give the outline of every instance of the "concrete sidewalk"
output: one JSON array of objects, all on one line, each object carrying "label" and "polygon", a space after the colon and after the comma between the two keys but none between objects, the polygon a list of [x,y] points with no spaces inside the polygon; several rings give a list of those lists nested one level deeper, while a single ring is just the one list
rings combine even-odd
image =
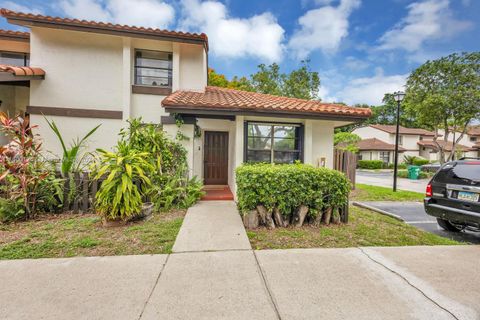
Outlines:
[{"label": "concrete sidewalk", "polygon": [[478,267],[480,246],[438,246],[427,247],[319,249],[269,250],[261,251],[243,250],[177,253],[167,255],[0,261],[0,319],[253,319],[428,319],[480,319],[480,271]]},{"label": "concrete sidewalk", "polygon": [[233,201],[201,201],[188,210],[172,250],[174,252],[218,251],[223,250],[246,250],[251,249],[250,243],[247,237],[241,218]]}]

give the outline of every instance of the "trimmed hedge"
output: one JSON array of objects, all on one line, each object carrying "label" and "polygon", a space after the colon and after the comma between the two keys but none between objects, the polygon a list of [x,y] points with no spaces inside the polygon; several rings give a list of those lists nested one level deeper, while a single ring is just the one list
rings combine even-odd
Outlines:
[{"label": "trimmed hedge", "polygon": [[[420,171],[419,175],[419,179],[424,179],[431,178],[433,175],[433,173],[426,172]],[[399,170],[398,173],[398,177],[401,178],[408,178],[408,170]]]},{"label": "trimmed hedge", "polygon": [[359,160],[358,163],[358,168],[363,169],[382,169],[384,166],[384,162],[381,160]]},{"label": "trimmed hedge", "polygon": [[431,162],[429,160],[417,157],[416,156],[413,160],[413,165],[417,166],[421,166],[429,163]]},{"label": "trimmed hedge", "polygon": [[277,208],[284,217],[290,217],[297,208],[304,205],[309,208],[307,216],[311,218],[316,216],[323,210],[330,208],[338,208],[348,204],[348,197],[351,187],[350,183],[343,173],[335,170],[324,168],[316,168],[310,165],[302,164],[287,164],[283,165],[261,164],[244,164],[236,169],[236,175],[238,206],[242,216],[258,206],[264,206],[269,212]]}]

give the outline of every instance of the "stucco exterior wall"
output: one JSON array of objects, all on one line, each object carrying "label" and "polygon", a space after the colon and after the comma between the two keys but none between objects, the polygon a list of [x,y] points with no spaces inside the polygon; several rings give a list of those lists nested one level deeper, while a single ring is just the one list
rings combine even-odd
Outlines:
[{"label": "stucco exterior wall", "polygon": [[[132,93],[132,84],[134,84],[134,49],[140,49],[173,52],[172,90],[187,89],[203,90],[206,85],[206,55],[203,46],[98,34],[81,32],[31,27],[31,65],[43,68],[47,72],[43,81],[32,81],[29,104],[33,106],[123,111],[123,120],[133,117],[142,117],[144,122],[160,123],[161,116],[168,115],[160,103],[166,97],[162,95]],[[66,129],[64,134],[67,141],[74,139],[97,124],[104,123],[95,135],[103,138],[95,140],[92,136],[90,151],[99,147],[109,149],[116,144],[118,132],[126,123],[121,120],[97,119],[64,117],[48,117],[62,122]],[[42,123],[43,116],[32,115],[32,121],[40,125],[38,131],[45,141],[45,148],[57,154],[61,151],[56,145],[51,130]]]},{"label": "stucco exterior wall", "polygon": [[384,131],[380,130],[367,126],[365,127],[361,127],[354,130],[352,132],[358,135],[363,139],[367,139],[376,138],[383,141],[387,143],[392,143],[391,141],[390,134]]}]

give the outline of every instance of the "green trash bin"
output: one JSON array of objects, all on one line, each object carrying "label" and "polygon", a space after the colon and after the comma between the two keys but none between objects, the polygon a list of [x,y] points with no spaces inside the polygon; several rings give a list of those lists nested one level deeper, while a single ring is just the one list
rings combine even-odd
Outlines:
[{"label": "green trash bin", "polygon": [[413,180],[417,180],[419,179],[420,171],[420,167],[418,166],[414,166],[412,165],[408,167],[408,178]]}]

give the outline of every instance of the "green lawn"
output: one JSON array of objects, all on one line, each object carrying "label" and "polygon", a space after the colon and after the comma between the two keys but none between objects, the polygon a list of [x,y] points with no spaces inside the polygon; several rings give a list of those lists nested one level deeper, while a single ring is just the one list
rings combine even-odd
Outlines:
[{"label": "green lawn", "polygon": [[380,187],[362,184],[356,184],[356,188],[351,194],[350,199],[353,201],[423,201],[424,195],[423,193],[408,191],[397,190],[397,192],[393,192],[391,188]]},{"label": "green lawn", "polygon": [[184,211],[171,211],[171,212],[155,214],[153,218],[148,221],[142,221],[114,227],[104,227],[99,217],[93,214],[79,215],[71,214],[45,215],[36,220],[24,222],[19,222],[0,226],[0,259],[46,258],[51,257],[94,256],[144,254],[158,254],[170,252],[183,220]]},{"label": "green lawn", "polygon": [[319,228],[308,226],[297,228],[281,228],[270,230],[263,228],[246,232],[254,249],[276,249],[299,248],[334,248],[368,246],[399,246],[422,245],[454,245],[462,243],[426,232],[392,218],[363,209],[354,207],[350,207],[350,220],[348,224],[342,224],[325,226],[323,225]]}]

